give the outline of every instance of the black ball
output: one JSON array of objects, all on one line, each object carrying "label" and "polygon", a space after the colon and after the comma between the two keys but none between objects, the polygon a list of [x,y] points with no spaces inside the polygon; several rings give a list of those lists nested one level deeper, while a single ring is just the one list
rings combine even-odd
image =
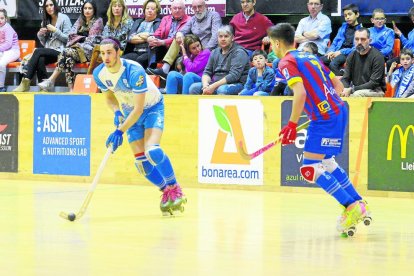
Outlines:
[{"label": "black ball", "polygon": [[70,213],[68,214],[68,218],[70,221],[74,221],[76,219],[76,215],[74,213]]}]

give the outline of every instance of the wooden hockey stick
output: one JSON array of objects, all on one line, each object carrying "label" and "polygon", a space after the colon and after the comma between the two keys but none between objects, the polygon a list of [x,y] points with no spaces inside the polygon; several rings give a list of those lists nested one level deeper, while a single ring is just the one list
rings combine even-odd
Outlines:
[{"label": "wooden hockey stick", "polygon": [[72,221],[79,219],[84,215],[93,195],[95,189],[98,183],[100,177],[109,158],[112,152],[112,146],[109,146],[103,159],[100,164],[100,165],[87,194],[80,209],[77,214],[71,213],[67,213],[62,211],[59,215],[64,219],[66,219]]},{"label": "wooden hockey stick", "polygon": [[[248,160],[249,160],[253,159],[262,154],[277,144],[281,141],[281,137],[280,136],[277,140],[273,141],[270,143],[259,149],[254,152],[249,154],[244,148],[243,143],[242,141],[239,141],[239,145],[238,150],[239,154],[241,155],[243,159]],[[310,122],[310,120],[300,125],[296,128],[296,131],[299,131],[308,127]]]}]

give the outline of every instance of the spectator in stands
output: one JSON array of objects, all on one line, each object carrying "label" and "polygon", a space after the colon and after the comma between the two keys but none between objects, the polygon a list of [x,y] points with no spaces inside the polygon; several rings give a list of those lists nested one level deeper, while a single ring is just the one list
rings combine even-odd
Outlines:
[{"label": "spectator in stands", "polygon": [[318,55],[318,48],[316,44],[317,43],[311,42],[307,42],[304,46],[302,50],[304,52],[306,52],[314,55]]},{"label": "spectator in stands", "polygon": [[[151,49],[155,50],[155,61],[158,62],[162,60],[167,52],[173,41],[177,32],[182,29],[191,17],[185,14],[185,4],[184,0],[174,0],[171,6],[171,14],[163,17],[159,26],[152,36],[148,37],[147,41]],[[170,64],[164,62],[165,71],[168,73]],[[153,72],[147,68],[147,73],[153,74]]]},{"label": "spectator in stands", "polygon": [[385,23],[386,19],[385,14],[383,9],[378,8],[374,10],[372,16],[371,21],[374,25],[373,27],[369,28],[371,39],[370,45],[374,47],[380,51],[386,59],[391,58],[392,56],[392,52],[394,43],[395,35],[393,29],[386,27]]},{"label": "spectator in stands", "polygon": [[194,83],[201,83],[201,78],[205,67],[208,61],[210,54],[210,49],[203,49],[201,40],[197,35],[190,34],[184,37],[184,41],[180,44],[181,50],[183,54],[183,62],[185,73],[183,76],[180,72],[174,71],[169,72],[166,83],[166,94],[175,94],[180,93],[185,94],[189,94],[190,86]]},{"label": "spectator in stands", "polygon": [[393,97],[398,98],[414,98],[414,66],[413,64],[414,60],[414,56],[412,51],[406,48],[401,51],[400,58],[401,67],[400,67],[394,71],[397,66],[397,62],[393,62],[388,73],[388,77],[387,79],[390,83],[393,90],[395,90]]},{"label": "spectator in stands", "polygon": [[[120,43],[121,47],[121,51],[124,51],[128,40],[129,33],[131,29],[134,22],[132,18],[128,14],[127,8],[125,4],[124,0],[111,0],[110,4],[108,8],[107,13],[108,20],[106,24],[102,33],[102,38],[116,38]],[[99,45],[96,45],[93,50],[88,71],[89,74],[91,74],[96,66],[103,62],[100,56],[100,52]]]},{"label": "spectator in stands", "polygon": [[358,22],[359,14],[359,9],[357,5],[353,4],[349,4],[342,9],[345,21],[339,29],[337,34],[327,52],[321,59],[325,65],[329,66],[330,70],[337,76],[342,76],[344,71],[342,67],[345,62],[347,57],[353,49],[354,35],[355,31],[363,26]]},{"label": "spectator in stands", "polygon": [[5,83],[6,72],[6,68],[8,63],[13,62],[19,59],[20,55],[20,50],[18,40],[18,35],[9,23],[9,20],[6,9],[1,8],[0,11],[0,92],[6,92]]},{"label": "spectator in stands", "polygon": [[234,41],[247,50],[249,55],[251,55],[253,51],[261,49],[262,42],[269,45],[270,41],[267,36],[267,29],[273,25],[269,18],[255,11],[256,0],[240,0],[242,11],[233,16],[230,23],[234,30]]},{"label": "spectator in stands", "polygon": [[[414,52],[414,29],[408,34],[407,38],[396,25],[394,21],[393,23],[393,29],[397,37],[400,39],[403,49],[408,49]],[[408,16],[413,24],[414,22],[414,7],[412,7],[408,12]],[[387,68],[390,68],[391,65],[394,61],[398,63],[400,62],[399,57],[395,57],[392,59],[387,61]]]},{"label": "spectator in stands", "polygon": [[275,83],[275,73],[272,68],[266,65],[267,61],[267,54],[262,50],[257,50],[252,53],[251,60],[253,67],[249,69],[247,80],[244,86],[244,89],[238,95],[245,96],[269,96]]},{"label": "spectator in stands", "polygon": [[326,53],[327,47],[330,37],[332,31],[331,26],[331,21],[328,16],[325,15],[321,12],[323,8],[323,0],[308,0],[307,6],[310,15],[300,20],[297,28],[295,34],[295,42],[299,43],[298,50],[302,50],[306,42],[312,41],[318,45],[318,51],[319,55],[323,55]]},{"label": "spectator in stands", "polygon": [[[127,46],[125,53],[122,57],[125,59],[133,60],[139,63],[146,69],[149,64],[149,45],[147,40],[150,36],[154,34],[155,30],[159,27],[161,21],[158,17],[161,10],[160,4],[158,0],[146,0],[143,5],[144,14],[144,18],[140,18],[136,19],[131,29],[130,34],[128,40],[129,44]],[[131,45],[132,50],[129,49]]]},{"label": "spectator in stands", "polygon": [[178,31],[167,52],[163,59],[163,67],[158,69],[148,69],[152,73],[159,76],[164,79],[169,71],[171,66],[179,55],[180,47],[185,35],[189,34],[193,34],[199,37],[201,41],[201,45],[206,49],[212,50],[217,47],[217,31],[221,24],[221,16],[215,11],[209,11],[206,6],[205,0],[192,0],[192,8],[194,12],[194,16],[185,24],[183,28]]},{"label": "spectator in stands", "polygon": [[199,94],[210,95],[214,94],[229,95],[237,95],[242,90],[247,78],[248,72],[250,68],[248,55],[245,49],[235,42],[234,41],[233,28],[229,25],[224,25],[218,29],[218,47],[212,51],[205,69],[202,76],[202,82],[191,85],[190,90],[190,94]]},{"label": "spectator in stands", "polygon": [[102,19],[96,17],[96,4],[94,0],[85,0],[81,8],[82,13],[72,27],[71,32],[70,30],[68,41],[66,45],[58,59],[58,65],[50,77],[42,82],[38,84],[39,88],[44,91],[51,91],[57,78],[62,71],[64,71],[67,83],[70,90],[72,93],[75,76],[73,68],[76,63],[83,63],[89,61],[94,47],[99,42],[97,39],[102,33],[103,27],[103,23]]},{"label": "spectator in stands", "polygon": [[37,78],[39,82],[48,78],[46,67],[46,65],[55,63],[58,59],[58,57],[64,48],[68,40],[68,35],[72,26],[71,22],[68,16],[59,12],[59,7],[56,0],[46,0],[43,5],[43,18],[40,29],[37,34],[38,39],[45,48],[36,48],[27,63],[23,68],[22,79],[20,85],[13,90],[13,92],[19,92],[30,91],[30,82],[34,75],[37,74]]},{"label": "spectator in stands", "polygon": [[341,80],[345,87],[341,95],[346,97],[350,96],[357,97],[384,97],[384,56],[374,47],[370,46],[370,31],[363,27],[355,31],[354,42],[355,46],[355,50],[347,57],[344,75]]}]

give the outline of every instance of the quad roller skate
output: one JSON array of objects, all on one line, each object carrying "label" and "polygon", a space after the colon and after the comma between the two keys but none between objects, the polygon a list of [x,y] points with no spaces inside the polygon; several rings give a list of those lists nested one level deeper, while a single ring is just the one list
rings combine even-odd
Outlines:
[{"label": "quad roller skate", "polygon": [[172,216],[178,213],[179,212],[183,213],[184,211],[184,206],[187,202],[187,200],[183,194],[181,188],[178,183],[174,185],[170,185],[166,187],[163,191],[162,199],[161,200],[160,205],[160,209],[164,217],[165,216]]},{"label": "quad roller skate", "polygon": [[341,234],[342,237],[354,236],[356,232],[356,226],[359,222],[364,221],[365,226],[371,224],[371,217],[367,213],[366,202],[362,201],[357,201],[345,208],[338,220],[337,229]]}]

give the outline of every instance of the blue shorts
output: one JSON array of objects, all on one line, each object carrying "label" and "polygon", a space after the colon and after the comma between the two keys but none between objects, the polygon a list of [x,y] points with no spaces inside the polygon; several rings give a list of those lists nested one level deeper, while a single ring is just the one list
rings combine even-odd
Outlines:
[{"label": "blue shorts", "polygon": [[144,138],[145,130],[152,128],[158,128],[163,130],[164,126],[164,103],[162,98],[158,103],[153,106],[149,108],[144,110],[142,114],[136,123],[130,127],[127,131],[128,142],[130,143],[134,141],[139,140]]},{"label": "blue shorts", "polygon": [[312,153],[331,155],[337,155],[342,152],[343,143],[344,137],[345,132],[348,121],[348,112],[346,107],[344,104],[340,113],[335,117],[329,120],[323,121],[311,121],[307,131],[307,136],[304,148],[304,151]]}]

